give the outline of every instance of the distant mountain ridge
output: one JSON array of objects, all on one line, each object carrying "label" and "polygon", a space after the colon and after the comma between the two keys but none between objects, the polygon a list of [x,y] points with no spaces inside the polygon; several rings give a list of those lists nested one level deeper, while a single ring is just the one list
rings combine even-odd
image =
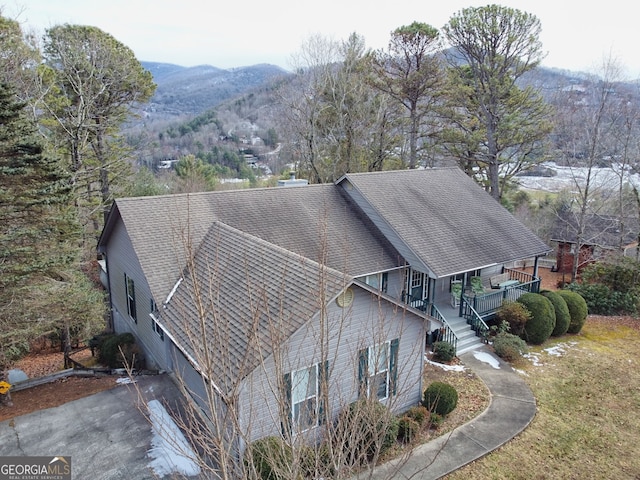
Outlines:
[{"label": "distant mountain ridge", "polygon": [[141,61],[142,66],[151,73],[157,86],[157,90],[149,105],[150,109],[155,112],[176,115],[192,115],[201,113],[214,107],[226,100],[239,96],[252,89],[262,86],[276,79],[290,74],[280,67],[268,64],[260,64],[230,69],[222,69],[208,65],[203,65],[192,67],[185,67],[173,64]]}]

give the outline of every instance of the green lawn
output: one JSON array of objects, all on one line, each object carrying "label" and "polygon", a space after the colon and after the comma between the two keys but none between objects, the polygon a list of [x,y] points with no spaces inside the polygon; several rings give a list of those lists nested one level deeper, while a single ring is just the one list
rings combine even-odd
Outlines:
[{"label": "green lawn", "polygon": [[531,388],[538,402],[538,415],[525,431],[502,448],[447,477],[460,480],[487,479],[639,479],[640,473],[640,320],[599,317],[590,317],[580,335],[568,335],[531,349],[532,358],[519,361],[516,366]]}]

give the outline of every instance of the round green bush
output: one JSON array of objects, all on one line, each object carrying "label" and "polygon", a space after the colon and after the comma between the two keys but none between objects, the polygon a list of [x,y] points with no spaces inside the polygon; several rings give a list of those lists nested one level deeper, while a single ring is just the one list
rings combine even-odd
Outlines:
[{"label": "round green bush", "polygon": [[262,480],[278,480],[288,478],[287,473],[290,469],[293,459],[293,453],[291,447],[285,443],[283,439],[279,437],[272,436],[263,438],[252,443],[245,458],[245,464],[249,469],[254,471],[257,477]]},{"label": "round green bush", "polygon": [[398,440],[404,443],[409,443],[414,440],[420,429],[420,424],[415,420],[407,416],[404,416],[399,419],[398,424]]},{"label": "round green bush", "polygon": [[552,332],[551,336],[560,336],[565,334],[568,330],[571,318],[567,304],[563,297],[555,291],[544,290],[540,293],[550,300],[554,307],[556,318],[556,324]]},{"label": "round green bush", "polygon": [[588,309],[586,302],[582,296],[575,292],[568,290],[559,290],[558,293],[566,302],[569,312],[571,318],[567,333],[576,334],[580,332],[586,320]]},{"label": "round green bush", "polygon": [[425,390],[422,405],[427,408],[430,412],[445,416],[447,415],[457,407],[458,395],[456,390],[452,385],[442,382],[437,381],[430,384],[428,388]]},{"label": "round green bush", "polygon": [[434,355],[434,359],[443,362],[450,362],[455,356],[455,347],[451,343],[444,341],[439,341],[434,343],[433,348]]},{"label": "round green bush", "polygon": [[516,300],[525,306],[531,314],[531,318],[527,322],[521,337],[529,343],[538,345],[544,343],[551,335],[555,327],[556,320],[555,317],[555,311],[553,305],[549,299],[542,295],[537,293],[525,293]]},{"label": "round green bush", "polygon": [[509,301],[502,304],[502,306],[496,311],[496,322],[498,326],[505,322],[509,325],[509,332],[515,335],[521,335],[524,331],[524,327],[531,317],[531,314],[527,308],[521,303]]},{"label": "round green bush", "polygon": [[527,352],[527,346],[523,339],[513,334],[506,332],[500,332],[493,338],[493,347],[496,354],[505,360],[509,361],[513,361],[515,360]]},{"label": "round green bush", "polygon": [[404,415],[411,418],[417,422],[420,426],[424,425],[425,421],[429,418],[429,412],[424,406],[420,405],[421,406],[415,406],[410,408]]}]

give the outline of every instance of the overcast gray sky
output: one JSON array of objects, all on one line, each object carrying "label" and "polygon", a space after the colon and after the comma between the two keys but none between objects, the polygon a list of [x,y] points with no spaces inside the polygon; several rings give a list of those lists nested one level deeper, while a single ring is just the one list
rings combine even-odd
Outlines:
[{"label": "overcast gray sky", "polygon": [[[264,63],[275,64],[287,69],[291,67],[291,57],[309,35],[318,34],[337,40],[345,40],[352,31],[363,35],[369,48],[385,48],[390,32],[400,26],[420,21],[440,29],[453,14],[466,7],[485,5],[491,1],[459,0],[434,1],[398,0],[319,0],[315,2],[300,0],[244,0],[239,2],[202,0],[0,0],[4,16],[20,19],[25,29],[34,28],[41,33],[45,28],[61,23],[93,25],[109,33],[133,50],[139,60],[163,62],[187,66],[207,64],[222,68],[229,68]],[[634,5],[626,0],[611,0],[600,2],[586,2],[582,0],[504,0],[499,4],[520,9],[536,15],[542,23],[541,39],[547,55],[543,65],[579,71],[596,71],[605,57],[613,56],[625,67],[628,78],[640,78],[640,31]]]}]

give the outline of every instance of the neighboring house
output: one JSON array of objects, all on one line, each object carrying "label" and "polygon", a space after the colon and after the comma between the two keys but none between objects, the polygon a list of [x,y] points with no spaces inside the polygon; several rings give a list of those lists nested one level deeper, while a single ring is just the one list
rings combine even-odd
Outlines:
[{"label": "neighboring house", "polygon": [[[106,262],[113,326],[117,332],[130,331],[136,336],[150,367],[177,372],[198,404],[231,418],[242,429],[245,442],[282,432],[314,434],[344,406],[364,395],[377,398],[398,413],[421,401],[424,345],[434,332],[455,344],[459,352],[480,344],[466,321],[482,323],[482,305],[536,288],[540,281],[507,268],[514,261],[546,255],[551,249],[456,167],[346,175],[333,184],[116,199],[99,242],[99,251]],[[452,285],[470,286],[486,284],[487,292],[461,293],[459,308],[451,308]],[[492,285],[499,276],[503,285]]]},{"label": "neighboring house", "polygon": [[639,223],[637,217],[621,217],[606,215],[587,215],[584,221],[583,231],[578,242],[578,228],[579,224],[577,214],[570,212],[560,212],[556,218],[552,228],[551,241],[556,244],[556,263],[555,270],[561,273],[571,274],[576,254],[579,250],[578,267],[578,274],[586,265],[612,254],[619,254],[632,257],[636,257],[640,230]]}]

